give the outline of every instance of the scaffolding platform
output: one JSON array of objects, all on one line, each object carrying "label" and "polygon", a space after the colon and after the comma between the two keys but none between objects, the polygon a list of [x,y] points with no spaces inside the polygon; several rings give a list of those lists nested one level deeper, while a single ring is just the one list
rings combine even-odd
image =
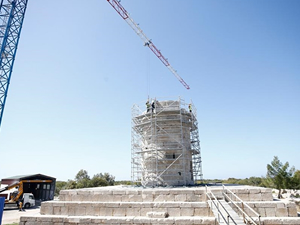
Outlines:
[{"label": "scaffolding platform", "polygon": [[132,109],[132,137],[131,152],[132,156],[131,165],[131,178],[133,183],[140,183],[144,186],[174,186],[193,185],[202,179],[201,151],[200,146],[196,109],[193,103],[187,104],[180,97],[176,100],[168,100],[158,101],[157,98],[148,100],[148,104],[135,104]]}]

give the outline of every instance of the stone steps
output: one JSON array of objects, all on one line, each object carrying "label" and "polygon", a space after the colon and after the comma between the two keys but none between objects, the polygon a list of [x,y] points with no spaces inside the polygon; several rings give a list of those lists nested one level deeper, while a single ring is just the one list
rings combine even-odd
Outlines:
[{"label": "stone steps", "polygon": [[[211,207],[213,213],[217,219],[219,223],[219,225],[223,225],[227,224],[228,220],[228,216],[232,217],[229,219],[229,223],[233,223],[234,220],[235,224],[240,225],[244,224],[243,219],[239,217],[239,216],[230,206],[225,200],[218,200],[220,201],[214,200],[210,201],[209,199],[208,203]],[[219,211],[218,208],[214,205],[216,205],[219,207]],[[220,218],[223,216],[225,218]]]},{"label": "stone steps", "polygon": [[163,212],[167,213],[170,217],[189,216],[201,216],[205,217],[209,216],[213,216],[212,212],[208,206],[206,202],[91,202],[85,201],[81,202],[69,201],[51,201],[47,202],[43,202],[41,208],[41,215],[57,215],[84,216],[88,215],[93,216],[146,216],[148,212]]},{"label": "stone steps", "polygon": [[[204,187],[154,188],[146,188],[123,186],[115,186],[111,187],[105,187],[68,190],[64,190],[60,192],[59,201],[55,201],[43,202],[41,206],[41,215],[29,217],[21,217],[20,221],[20,225],[81,225],[114,224],[122,225],[133,224],[151,224],[155,225],[160,224],[191,224],[214,225],[218,224],[212,211],[208,206]],[[265,225],[300,225],[300,217],[294,217],[295,205],[273,201],[271,189],[248,187],[234,187],[230,189],[244,201],[250,203],[255,210],[261,213],[263,217],[261,218]],[[222,193],[223,189],[220,187],[209,187],[217,198],[223,198]],[[276,212],[275,217],[270,217],[272,210]]]},{"label": "stone steps", "polygon": [[116,224],[120,225],[135,224],[143,225],[148,224],[156,225],[161,224],[169,225],[173,224],[184,225],[188,224],[201,225],[215,225],[215,217],[176,217],[160,218],[138,217],[131,216],[129,217],[105,216],[59,216],[39,215],[41,216],[29,217],[21,217],[19,225],[79,225],[85,225],[108,224]]}]

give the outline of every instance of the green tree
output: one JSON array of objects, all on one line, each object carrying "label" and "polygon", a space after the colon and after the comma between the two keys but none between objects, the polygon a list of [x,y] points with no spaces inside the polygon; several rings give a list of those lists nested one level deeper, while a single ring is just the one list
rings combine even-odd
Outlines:
[{"label": "green tree", "polygon": [[296,189],[300,189],[300,170],[297,170],[294,174],[292,178],[292,185],[293,187],[291,188]]},{"label": "green tree", "polygon": [[82,169],[76,174],[75,178],[76,182],[77,183],[76,188],[86,188],[91,186],[90,183],[90,178],[87,171]]},{"label": "green tree", "polygon": [[91,180],[91,186],[94,187],[105,186],[114,185],[115,181],[115,177],[111,175],[108,173],[103,173],[105,174],[99,173],[97,174],[95,174]]},{"label": "green tree", "polygon": [[278,194],[278,198],[282,197],[281,196],[281,190],[285,188],[290,188],[292,183],[291,180],[292,177],[295,170],[293,166],[290,170],[288,170],[289,166],[289,163],[287,162],[284,164],[281,163],[277,156],[274,156],[274,158],[271,164],[267,164],[267,176],[268,180],[271,185],[271,187],[275,188],[279,190]]},{"label": "green tree", "polygon": [[66,189],[67,182],[63,181],[56,181],[56,183],[55,196],[58,196],[61,189],[62,190]]},{"label": "green tree", "polygon": [[90,178],[87,171],[82,169],[76,174],[75,179],[77,182],[81,180],[85,179],[89,180]]},{"label": "green tree", "polygon": [[66,189],[76,189],[77,188],[77,184],[76,181],[72,180],[68,180],[66,185],[65,188]]}]

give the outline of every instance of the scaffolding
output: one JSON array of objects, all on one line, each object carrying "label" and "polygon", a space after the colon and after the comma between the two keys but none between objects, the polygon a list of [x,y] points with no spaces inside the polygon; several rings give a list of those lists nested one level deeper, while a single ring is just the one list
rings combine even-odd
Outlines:
[{"label": "scaffolding", "polygon": [[180,97],[176,100],[166,100],[149,99],[147,103],[133,105],[132,110],[131,160],[131,178],[133,183],[139,183],[145,186],[174,186],[193,185],[198,183],[202,178],[202,168],[201,153],[196,109],[192,102],[188,104]]}]

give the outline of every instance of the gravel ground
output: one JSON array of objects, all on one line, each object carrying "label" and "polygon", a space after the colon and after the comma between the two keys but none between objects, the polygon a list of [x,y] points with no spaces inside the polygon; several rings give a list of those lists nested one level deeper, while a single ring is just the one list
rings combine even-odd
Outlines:
[{"label": "gravel ground", "polygon": [[38,215],[40,214],[40,207],[38,206],[39,207],[34,207],[27,209],[24,211],[19,211],[16,207],[6,208],[4,209],[2,219],[2,225],[15,223],[19,223],[20,219],[21,216],[25,216]]}]

